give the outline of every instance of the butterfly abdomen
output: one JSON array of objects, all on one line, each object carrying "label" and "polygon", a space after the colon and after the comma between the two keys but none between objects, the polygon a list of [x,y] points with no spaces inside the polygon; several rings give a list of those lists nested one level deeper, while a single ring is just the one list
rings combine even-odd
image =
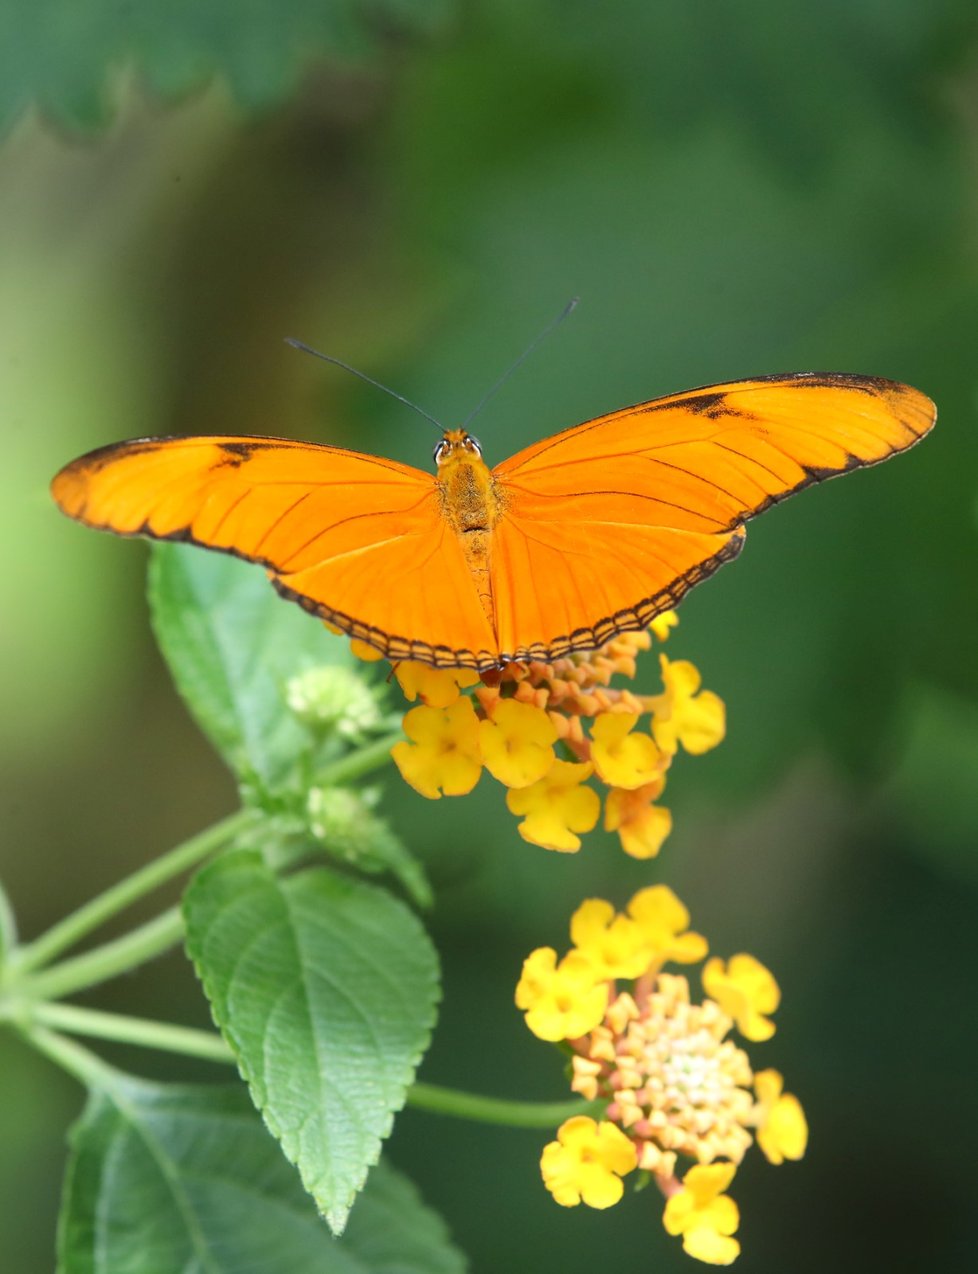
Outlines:
[{"label": "butterfly abdomen", "polygon": [[438,467],[437,483],[443,516],[457,536],[477,590],[483,609],[490,624],[494,625],[494,611],[490,581],[490,554],[493,528],[499,520],[501,505],[493,475],[482,460],[478,444],[462,430],[448,431],[436,452]]}]

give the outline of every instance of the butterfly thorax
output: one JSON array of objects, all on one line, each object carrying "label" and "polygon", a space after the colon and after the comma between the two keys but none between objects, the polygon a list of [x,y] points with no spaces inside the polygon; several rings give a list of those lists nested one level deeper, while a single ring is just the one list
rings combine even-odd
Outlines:
[{"label": "butterfly thorax", "polygon": [[447,430],[435,448],[434,456],[437,467],[437,486],[443,516],[459,538],[462,550],[477,587],[480,599],[490,624],[495,622],[489,577],[492,530],[499,518],[501,510],[500,501],[493,475],[483,461],[478,441],[463,429]]}]

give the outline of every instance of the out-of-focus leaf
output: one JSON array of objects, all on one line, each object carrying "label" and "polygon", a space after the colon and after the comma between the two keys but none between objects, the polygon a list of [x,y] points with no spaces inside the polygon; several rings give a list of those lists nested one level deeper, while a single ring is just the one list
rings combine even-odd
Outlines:
[{"label": "out-of-focus leaf", "polygon": [[15,915],[6,892],[0,880],[0,968],[5,963],[17,940],[17,932]]},{"label": "out-of-focus leaf", "polygon": [[130,4],[123,0],[93,0],[82,8],[68,0],[40,0],[30,4],[10,3],[0,7],[0,132],[4,132],[32,104],[63,127],[89,132],[105,124],[112,114],[111,76],[131,66],[155,93],[170,97],[188,92],[216,73],[225,78],[236,100],[247,110],[266,109],[279,103],[294,91],[303,72],[317,59],[361,66],[372,64],[391,35],[420,36],[439,28],[451,10],[450,0],[287,0],[273,6],[252,3],[241,6],[222,0],[171,0],[166,4]]},{"label": "out-of-focus leaf", "polygon": [[932,688],[918,687],[910,696],[904,715],[906,731],[902,754],[882,792],[883,813],[901,832],[900,840],[940,866],[943,871],[978,885],[978,707]]},{"label": "out-of-focus leaf", "polygon": [[93,1094],[71,1134],[72,1151],[62,1204],[58,1274],[161,1274],[179,1271],[238,1274],[247,1269],[272,1274],[456,1274],[465,1267],[440,1218],[425,1207],[410,1182],[383,1164],[374,1169],[342,1241],[330,1236],[298,1178],[239,1087],[152,1084],[119,1075]]},{"label": "out-of-focus leaf", "polygon": [[181,545],[155,545],[150,570],[149,592],[154,629],[179,690],[198,722],[242,782],[269,790],[284,782],[313,747],[310,735],[285,704],[285,689],[288,679],[306,668],[324,664],[354,665],[348,642],[329,633],[321,623],[275,594],[262,569],[236,559]]},{"label": "out-of-focus leaf", "polygon": [[184,898],[188,950],[197,968],[217,1022],[233,1049],[256,1104],[335,1233],[341,1232],[355,1196],[380,1151],[430,1037],[439,992],[437,956],[413,913],[385,891],[314,868],[281,881],[255,853],[239,852],[223,857],[198,874]]}]

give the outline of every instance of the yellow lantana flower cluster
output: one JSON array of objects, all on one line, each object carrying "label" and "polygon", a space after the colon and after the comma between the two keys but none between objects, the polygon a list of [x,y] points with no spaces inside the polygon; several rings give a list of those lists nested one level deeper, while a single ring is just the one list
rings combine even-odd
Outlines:
[{"label": "yellow lantana flower cluster", "polygon": [[[636,1170],[655,1182],[666,1201],[662,1220],[667,1233],[681,1237],[688,1254],[708,1264],[728,1265],[739,1255],[737,1206],[726,1192],[746,1151],[755,1141],[772,1164],[803,1157],[807,1142],[807,1122],[797,1098],[783,1092],[782,1078],[776,1070],[754,1071],[746,1052],[730,1037],[735,1028],[746,1041],[768,1040],[781,993],[771,973],[750,954],[706,961],[701,972],[705,998],[694,1003],[686,976],[663,971],[667,963],[692,964],[707,956],[707,940],[689,929],[689,912],[667,886],[641,889],[620,914],[604,899],[587,899],[575,913],[570,925],[573,948],[560,959],[550,947],[536,950],[526,959],[515,997],[532,1032],[544,1040],[562,1041],[571,1053],[572,1089],[590,1101],[606,1102],[601,1120],[581,1115],[566,1121],[542,1154],[543,1181],[559,1204],[608,1208],[623,1195],[623,1177]],[[680,1176],[682,1160],[693,1164]]]},{"label": "yellow lantana flower cluster", "polygon": [[[391,754],[405,780],[428,799],[471,792],[485,769],[507,788],[507,807],[521,820],[517,828],[526,841],[563,853],[580,849],[580,835],[593,829],[601,816],[602,797],[588,781],[594,779],[605,787],[604,827],[618,833],[624,851],[636,858],[655,857],[671,829],[671,813],[656,803],[664,791],[668,771],[680,747],[693,754],[703,753],[721,742],[725,729],[724,704],[714,693],[700,688],[700,674],[690,662],[660,656],[663,691],[647,696],[611,684],[614,676],[635,678],[637,654],[652,647],[652,632],[661,643],[677,621],[672,612],[656,617],[649,631],[618,635],[597,651],[567,656],[552,663],[511,664],[481,676],[465,669],[437,669],[413,662],[398,663],[393,671],[408,700],[421,702],[403,717],[406,740],[395,745]],[[638,729],[642,717],[649,718],[646,730]]]}]

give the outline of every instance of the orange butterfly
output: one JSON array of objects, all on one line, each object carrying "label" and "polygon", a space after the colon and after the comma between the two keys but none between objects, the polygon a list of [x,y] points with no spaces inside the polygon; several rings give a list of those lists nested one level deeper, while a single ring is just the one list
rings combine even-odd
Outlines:
[{"label": "orange butterfly", "polygon": [[488,670],[510,660],[546,659],[599,647],[618,632],[640,629],[741,550],[747,520],[799,489],[853,468],[877,463],[917,442],[934,425],[936,407],[916,389],[887,380],[843,373],[800,373],[764,377],[693,390],[613,412],[534,444],[489,471],[476,440],[463,429],[447,430],[435,448],[435,476],[397,462],[325,445],[261,437],[181,437],[136,440],[103,447],[68,464],[52,481],[52,495],[64,513],[100,530],[191,542],[263,564],[278,592],[394,660],[413,659],[437,666]]}]

